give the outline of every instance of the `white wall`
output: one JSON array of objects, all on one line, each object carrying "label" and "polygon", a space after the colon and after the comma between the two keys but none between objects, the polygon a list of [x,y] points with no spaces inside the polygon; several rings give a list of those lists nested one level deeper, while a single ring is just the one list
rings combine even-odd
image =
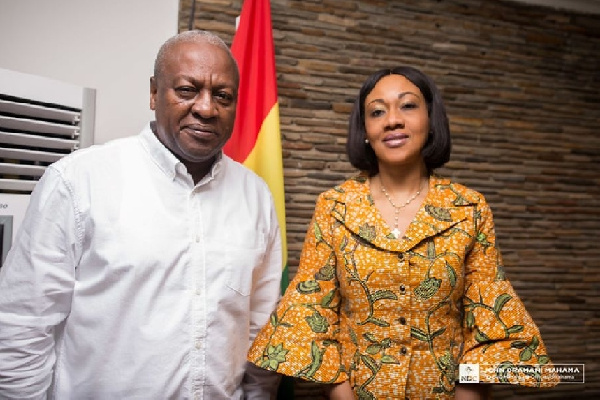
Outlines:
[{"label": "white wall", "polygon": [[96,104],[95,143],[103,143],[111,139],[137,134],[153,115],[149,109],[149,82],[156,53],[162,43],[177,32],[179,0],[0,0],[0,68],[39,75],[77,85],[96,89]]}]

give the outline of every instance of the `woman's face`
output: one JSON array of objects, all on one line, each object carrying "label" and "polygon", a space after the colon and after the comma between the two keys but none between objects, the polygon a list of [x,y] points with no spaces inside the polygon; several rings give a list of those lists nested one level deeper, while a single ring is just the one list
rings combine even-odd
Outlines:
[{"label": "woman's face", "polygon": [[364,103],[366,136],[377,157],[380,167],[385,166],[393,167],[403,165],[411,165],[424,162],[421,153],[428,137],[429,123],[427,104],[420,90],[415,85],[402,75],[387,75],[381,79],[367,96]]}]

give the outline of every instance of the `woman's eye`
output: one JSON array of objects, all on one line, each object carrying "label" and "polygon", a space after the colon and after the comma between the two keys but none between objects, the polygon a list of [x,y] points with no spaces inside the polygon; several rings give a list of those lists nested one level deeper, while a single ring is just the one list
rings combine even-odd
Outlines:
[{"label": "woman's eye", "polygon": [[415,103],[406,103],[401,106],[402,109],[414,109],[418,107],[419,106]]},{"label": "woman's eye", "polygon": [[369,115],[372,117],[377,117],[383,115],[384,111],[380,109],[374,109],[376,110],[372,110]]}]

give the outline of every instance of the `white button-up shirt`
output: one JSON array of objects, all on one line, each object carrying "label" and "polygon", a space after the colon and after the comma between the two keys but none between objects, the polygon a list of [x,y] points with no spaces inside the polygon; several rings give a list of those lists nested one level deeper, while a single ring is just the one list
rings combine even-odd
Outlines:
[{"label": "white button-up shirt", "polygon": [[[242,379],[247,370],[246,353],[253,338],[274,308],[279,296],[282,261],[280,233],[271,195],[266,184],[251,171],[222,155],[209,174],[195,186],[185,167],[157,140],[148,125],[140,135],[77,151],[49,167],[33,193],[28,212],[0,274],[0,398],[79,400],[149,399],[215,399],[266,398],[259,384],[245,391]],[[243,381],[256,382],[255,377],[246,377]]]}]

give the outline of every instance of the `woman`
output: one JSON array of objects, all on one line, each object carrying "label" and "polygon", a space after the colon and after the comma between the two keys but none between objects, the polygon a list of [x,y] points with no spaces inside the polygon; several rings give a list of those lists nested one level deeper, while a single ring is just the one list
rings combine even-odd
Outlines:
[{"label": "woman", "polygon": [[[491,211],[482,194],[432,174],[449,160],[451,143],[448,122],[440,93],[433,82],[420,71],[407,66],[374,73],[362,86],[351,115],[347,145],[349,160],[362,173],[337,187],[321,194],[303,247],[299,270],[267,326],[262,329],[249,352],[249,360],[262,367],[284,374],[329,384],[331,399],[385,399],[389,398],[432,399],[482,399],[488,396],[489,383],[512,383],[530,386],[554,386],[557,378],[543,369],[550,365],[539,331],[504,275],[501,257],[496,245]],[[478,367],[480,384],[457,383],[461,379],[475,380]]]}]

